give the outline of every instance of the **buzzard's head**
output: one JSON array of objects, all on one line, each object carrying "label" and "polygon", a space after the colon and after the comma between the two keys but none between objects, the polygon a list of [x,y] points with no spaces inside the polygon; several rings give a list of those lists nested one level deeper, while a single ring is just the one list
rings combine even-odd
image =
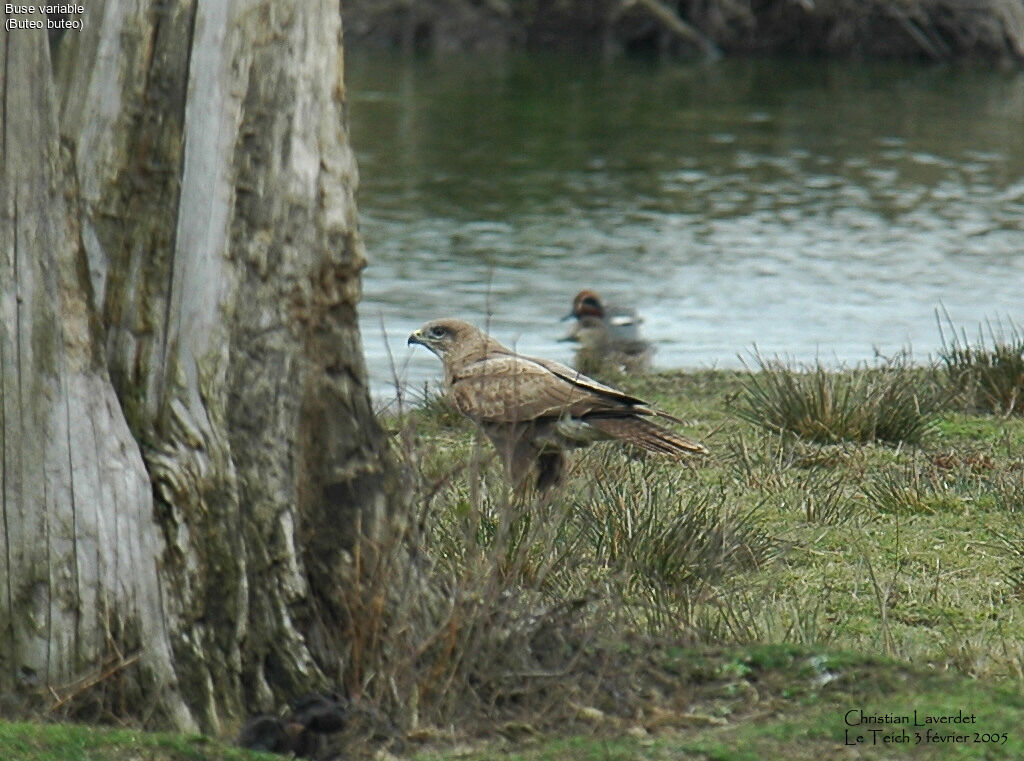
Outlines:
[{"label": "buzzard's head", "polygon": [[477,333],[476,329],[461,320],[449,319],[439,319],[427,323],[412,333],[407,340],[408,345],[421,344],[443,359],[452,352],[455,346],[469,335]]}]

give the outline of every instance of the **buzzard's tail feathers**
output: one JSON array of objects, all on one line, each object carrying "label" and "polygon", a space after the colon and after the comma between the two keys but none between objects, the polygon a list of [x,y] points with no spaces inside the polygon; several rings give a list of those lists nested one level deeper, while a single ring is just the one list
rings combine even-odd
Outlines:
[{"label": "buzzard's tail feathers", "polygon": [[627,442],[650,451],[677,457],[687,454],[706,454],[707,450],[702,444],[682,436],[642,418],[630,417],[589,417],[586,422],[610,436]]}]

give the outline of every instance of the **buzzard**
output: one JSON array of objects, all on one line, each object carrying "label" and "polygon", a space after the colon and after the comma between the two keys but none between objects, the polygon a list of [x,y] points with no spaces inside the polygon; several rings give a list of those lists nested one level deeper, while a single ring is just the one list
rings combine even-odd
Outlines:
[{"label": "buzzard", "polygon": [[564,469],[566,451],[587,446],[599,440],[618,439],[648,450],[676,457],[691,453],[706,453],[705,447],[654,423],[650,418],[658,417],[678,423],[677,418],[653,408],[640,399],[600,383],[557,362],[519,355],[465,321],[452,318],[430,321],[410,335],[407,343],[424,345],[442,360],[446,393],[453,406],[481,428],[504,459],[509,480],[515,485],[522,484],[532,465],[537,467],[537,489],[545,489],[560,482]]}]

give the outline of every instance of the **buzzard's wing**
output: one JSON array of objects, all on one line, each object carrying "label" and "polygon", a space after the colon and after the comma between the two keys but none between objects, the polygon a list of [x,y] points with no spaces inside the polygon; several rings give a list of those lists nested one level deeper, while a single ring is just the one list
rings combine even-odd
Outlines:
[{"label": "buzzard's wing", "polygon": [[638,398],[626,394],[616,389],[601,383],[576,370],[557,362],[543,359],[529,359],[553,375],[571,384],[577,388],[629,406],[646,406],[646,402]]},{"label": "buzzard's wing", "polygon": [[482,422],[513,423],[566,414],[577,416],[596,411],[612,413],[616,411],[628,412],[643,402],[590,379],[558,363],[536,360],[512,354],[491,354],[461,366],[453,375],[450,392],[451,401],[462,414]]},{"label": "buzzard's wing", "polygon": [[580,389],[585,389],[596,397],[604,400],[609,406],[605,407],[597,406],[592,411],[606,411],[619,410],[629,414],[650,415],[660,417],[682,424],[681,420],[667,413],[651,407],[644,400],[626,394],[618,390],[603,384],[583,374],[578,371],[556,362],[542,359],[533,359],[535,363],[539,364],[556,376]]}]

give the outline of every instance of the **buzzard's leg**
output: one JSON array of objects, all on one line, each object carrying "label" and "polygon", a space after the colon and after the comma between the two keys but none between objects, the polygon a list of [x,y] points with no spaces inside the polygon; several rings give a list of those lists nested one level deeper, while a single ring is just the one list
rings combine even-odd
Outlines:
[{"label": "buzzard's leg", "polygon": [[535,463],[537,468],[537,489],[544,490],[559,483],[563,475],[565,462],[559,438],[554,436],[552,420],[543,425],[525,424],[510,426],[486,425],[484,430],[504,463],[509,482],[517,489],[523,485]]},{"label": "buzzard's leg", "polygon": [[483,430],[494,446],[505,468],[509,481],[515,489],[524,482],[537,455],[530,434],[530,426],[526,425],[501,426],[497,425],[484,425]]},{"label": "buzzard's leg", "polygon": [[537,490],[542,491],[558,484],[561,480],[564,470],[565,458],[561,450],[548,450],[540,453],[537,458]]}]

